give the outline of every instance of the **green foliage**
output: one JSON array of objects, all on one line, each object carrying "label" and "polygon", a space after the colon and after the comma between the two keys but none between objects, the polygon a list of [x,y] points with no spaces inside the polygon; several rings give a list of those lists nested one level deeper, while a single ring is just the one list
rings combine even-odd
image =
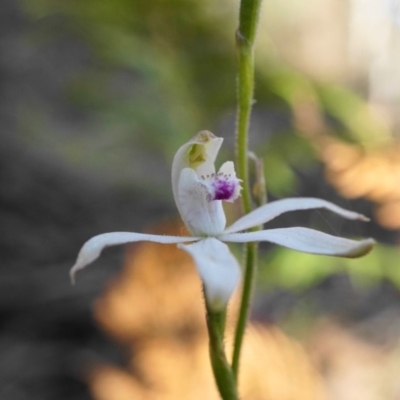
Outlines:
[{"label": "green foliage", "polygon": [[[160,95],[168,100],[167,105],[176,101],[180,102],[180,113],[186,113],[185,109],[198,108],[208,116],[217,116],[223,108],[234,105],[235,97],[235,59],[233,38],[227,39],[233,31],[234,19],[232,15],[234,10],[222,12],[209,1],[204,2],[181,0],[168,1],[158,0],[150,2],[142,0],[133,1],[121,0],[98,0],[60,2],[53,0],[43,0],[37,3],[27,5],[32,15],[43,17],[62,13],[69,21],[70,30],[87,42],[98,57],[110,66],[126,68],[131,71],[139,74],[140,79],[153,87]],[[109,70],[110,75],[116,71]]]},{"label": "green foliage", "polygon": [[335,85],[322,85],[317,88],[318,97],[322,107],[326,108],[330,114],[332,116],[343,125],[344,136],[349,140],[367,145],[375,145],[380,142],[385,138],[389,138],[390,134],[384,125],[375,115],[371,114],[369,105],[359,96],[346,88]]},{"label": "green foliage", "polygon": [[307,169],[315,163],[315,158],[310,144],[292,131],[288,132],[282,132],[278,135],[274,135],[262,149],[261,153],[264,158],[264,172],[267,182],[268,192],[277,197],[282,197],[294,194],[297,184],[295,169]]},{"label": "green foliage", "polygon": [[351,259],[339,258],[300,253],[279,247],[275,248],[266,255],[260,257],[260,269],[259,280],[260,288],[264,288],[279,287],[299,291],[306,289],[315,285],[331,274],[336,273],[348,273],[356,285],[360,287],[368,287],[377,283],[382,279],[387,279],[393,282],[400,290],[400,272],[398,266],[398,260],[400,256],[400,250],[395,248],[378,244],[369,255],[356,259]]}]

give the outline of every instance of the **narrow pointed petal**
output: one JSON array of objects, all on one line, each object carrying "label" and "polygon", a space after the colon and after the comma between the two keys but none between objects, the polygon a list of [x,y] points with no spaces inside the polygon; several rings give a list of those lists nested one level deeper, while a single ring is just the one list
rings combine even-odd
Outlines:
[{"label": "narrow pointed petal", "polygon": [[375,243],[374,239],[368,239],[357,241],[334,236],[308,228],[298,227],[282,228],[243,233],[235,233],[222,235],[219,239],[228,242],[242,242],[265,241],[280,245],[295,250],[307,253],[354,258],[359,257],[369,252]]},{"label": "narrow pointed petal", "polygon": [[214,163],[222,143],[223,139],[215,136],[210,131],[200,131],[190,140],[187,143],[180,147],[174,157],[171,176],[174,199],[179,212],[181,212],[181,207],[178,196],[178,188],[181,171],[185,168],[191,168],[197,171],[198,175],[207,175],[215,172]]},{"label": "narrow pointed petal", "polygon": [[363,215],[355,212],[344,209],[332,203],[325,200],[314,198],[289,198],[287,199],[279,200],[269,203],[258,208],[246,215],[240,218],[225,230],[225,233],[230,233],[242,231],[265,223],[286,212],[301,210],[316,209],[321,208],[326,209],[343,217],[348,219],[357,220],[368,221],[369,219]]},{"label": "narrow pointed petal", "polygon": [[198,272],[204,285],[206,300],[209,305],[216,311],[225,309],[234,291],[240,282],[241,276],[241,269],[236,259],[230,251],[228,246],[215,238],[208,238],[189,245],[178,245],[178,247],[189,253],[193,258],[197,267]]},{"label": "narrow pointed petal", "polygon": [[195,241],[199,239],[194,237],[185,237],[169,236],[145,234],[140,233],[122,232],[114,232],[112,233],[107,233],[98,235],[92,238],[85,243],[79,253],[75,264],[70,271],[70,276],[72,283],[74,283],[76,273],[84,268],[98,258],[104,248],[106,247],[140,241],[148,241],[167,244],[174,243],[181,243]]}]

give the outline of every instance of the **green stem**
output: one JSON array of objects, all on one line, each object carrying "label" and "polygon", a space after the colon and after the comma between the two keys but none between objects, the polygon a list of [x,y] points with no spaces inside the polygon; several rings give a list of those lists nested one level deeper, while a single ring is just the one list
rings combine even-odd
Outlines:
[{"label": "green stem", "polygon": [[207,325],[209,336],[209,348],[211,363],[215,379],[220,395],[223,400],[239,400],[236,385],[236,381],[234,375],[225,355],[224,342],[224,335],[226,314],[226,310],[220,311],[214,311],[208,306],[206,300],[207,320]]},{"label": "green stem", "polygon": [[[242,182],[243,189],[242,194],[243,211],[248,214],[252,208],[251,196],[249,180],[248,159],[248,130],[253,102],[254,84],[254,45],[261,4],[261,0],[242,0],[240,5],[239,26],[236,36],[236,44],[238,59],[237,99],[238,103],[237,116],[236,150],[237,152],[237,165],[238,175]],[[235,333],[232,364],[232,368],[236,381],[238,376],[240,354],[248,315],[253,285],[254,273],[257,257],[257,246],[255,243],[245,244],[245,266],[242,296],[238,320]]]},{"label": "green stem", "polygon": [[237,44],[239,69],[238,73],[237,90],[238,101],[236,142],[237,162],[237,166],[238,176],[243,180],[242,185],[242,200],[244,212],[247,213],[252,209],[249,180],[248,161],[248,131],[252,106],[254,85],[254,59],[252,47],[249,48],[248,44],[245,39],[241,36],[239,29],[237,32]]},{"label": "green stem", "polygon": [[232,362],[232,370],[236,380],[238,379],[239,365],[241,350],[245,331],[247,322],[253,288],[257,258],[257,243],[249,243],[244,247],[245,255],[245,271],[243,281],[241,300],[238,318],[236,326]]}]

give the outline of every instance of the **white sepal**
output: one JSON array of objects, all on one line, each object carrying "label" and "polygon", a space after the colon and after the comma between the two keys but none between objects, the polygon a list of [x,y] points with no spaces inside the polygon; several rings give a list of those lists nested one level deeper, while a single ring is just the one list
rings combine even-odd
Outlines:
[{"label": "white sepal", "polygon": [[193,244],[185,245],[181,244],[177,246],[189,253],[193,258],[197,267],[198,272],[203,283],[205,292],[206,300],[210,307],[216,311],[223,310],[227,305],[234,291],[240,282],[241,276],[241,269],[236,259],[230,251],[228,246],[215,238],[207,238]]},{"label": "white sepal", "polygon": [[81,249],[78,255],[76,262],[70,271],[70,277],[73,284],[74,282],[76,273],[84,268],[98,258],[104,248],[106,247],[140,241],[148,241],[167,244],[176,243],[192,242],[193,241],[199,240],[199,238],[193,237],[185,237],[169,236],[145,234],[140,233],[122,232],[115,232],[111,233],[108,233],[97,235],[86,242]]},{"label": "white sepal", "polygon": [[238,242],[242,243],[246,242],[265,241],[280,245],[295,250],[307,253],[354,258],[359,257],[369,252],[375,243],[374,239],[368,239],[357,241],[334,236],[308,228],[298,227],[282,228],[251,232],[226,234],[219,237],[219,239],[228,242]]},{"label": "white sepal", "polygon": [[357,220],[368,221],[369,219],[363,215],[355,212],[346,210],[328,201],[316,198],[289,198],[287,199],[279,200],[269,203],[258,208],[246,215],[240,218],[225,230],[225,233],[230,233],[242,231],[265,223],[286,212],[301,210],[314,209],[321,208],[326,209],[343,217],[348,219]]},{"label": "white sepal", "polygon": [[221,200],[210,201],[208,191],[194,170],[190,168],[185,168],[181,171],[178,188],[178,199],[180,206],[180,211],[182,219],[191,234],[198,236],[215,236],[222,233],[226,224],[226,219]]}]

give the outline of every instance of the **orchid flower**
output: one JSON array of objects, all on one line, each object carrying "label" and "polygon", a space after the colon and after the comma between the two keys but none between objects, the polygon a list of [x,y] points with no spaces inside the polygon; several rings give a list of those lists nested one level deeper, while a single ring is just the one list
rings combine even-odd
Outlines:
[{"label": "orchid flower", "polygon": [[366,254],[372,247],[374,243],[373,239],[356,241],[334,236],[311,229],[300,227],[282,228],[243,232],[248,229],[265,223],[285,212],[321,208],[326,209],[347,219],[367,221],[365,216],[339,207],[327,201],[315,198],[291,198],[275,201],[262,206],[240,218],[226,229],[226,219],[221,201],[233,202],[240,196],[241,186],[231,161],[225,162],[216,173],[214,163],[223,140],[206,131],[201,131],[179,149],[174,158],[172,168],[172,186],[174,198],[181,217],[191,236],[168,236],[126,232],[117,232],[101,234],[92,238],[84,244],[70,273],[72,283],[75,279],[75,274],[97,259],[105,247],[140,241],[149,241],[167,244],[174,243],[192,256],[203,284],[207,303],[216,311],[224,308],[241,279],[241,269],[238,262],[224,242],[244,242],[265,241],[303,252],[316,254],[347,257],[356,257]]}]

